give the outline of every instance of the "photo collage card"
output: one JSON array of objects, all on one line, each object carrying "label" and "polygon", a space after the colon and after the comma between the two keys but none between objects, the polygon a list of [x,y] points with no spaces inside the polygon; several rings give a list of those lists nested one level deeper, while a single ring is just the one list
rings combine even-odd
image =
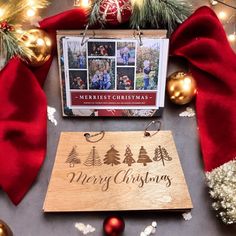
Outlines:
[{"label": "photo collage card", "polygon": [[[92,110],[117,110],[158,109],[158,99],[157,92],[162,75],[161,74],[160,59],[162,57],[162,40],[152,39],[144,39],[141,46],[137,39],[90,39],[83,43],[82,37],[64,37],[61,39],[60,52],[60,66],[62,70],[62,80],[64,104],[64,108],[68,109],[73,111],[77,109]],[[123,117],[126,112],[122,112]]]}]

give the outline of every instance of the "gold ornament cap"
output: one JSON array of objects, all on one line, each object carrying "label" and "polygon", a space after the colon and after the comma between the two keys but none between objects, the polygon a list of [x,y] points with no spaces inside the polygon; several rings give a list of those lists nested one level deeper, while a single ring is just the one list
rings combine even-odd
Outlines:
[{"label": "gold ornament cap", "polygon": [[35,66],[35,67],[43,65],[43,64],[49,60],[51,56],[52,46],[52,42],[49,35],[44,31],[40,29],[33,29],[26,31],[22,37],[22,40],[25,46],[29,48],[33,53],[33,54],[27,63],[31,66]]},{"label": "gold ornament cap", "polygon": [[177,71],[170,75],[167,80],[167,89],[168,95],[171,101],[176,104],[181,105],[187,104],[188,103],[192,101],[192,100],[195,96],[197,92],[197,85],[195,80],[191,73],[187,73],[183,71]]},{"label": "gold ornament cap", "polygon": [[0,236],[13,236],[13,234],[10,228],[4,221],[0,220]]}]

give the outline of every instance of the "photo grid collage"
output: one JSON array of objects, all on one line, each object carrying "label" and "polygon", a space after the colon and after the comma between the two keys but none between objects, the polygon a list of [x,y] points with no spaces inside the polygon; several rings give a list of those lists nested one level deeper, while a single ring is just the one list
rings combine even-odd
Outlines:
[{"label": "photo grid collage", "polygon": [[128,40],[111,39],[107,40],[97,39],[91,39],[82,46],[82,38],[68,38],[64,43],[65,70],[69,81],[69,86],[70,90],[95,90],[106,91],[147,90],[156,90],[158,81],[159,46],[156,40],[144,40],[142,48],[140,46],[137,40]]}]

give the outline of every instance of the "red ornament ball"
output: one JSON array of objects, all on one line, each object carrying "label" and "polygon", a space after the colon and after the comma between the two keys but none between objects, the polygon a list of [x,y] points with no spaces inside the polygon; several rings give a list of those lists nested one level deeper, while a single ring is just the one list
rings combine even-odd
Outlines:
[{"label": "red ornament ball", "polygon": [[112,25],[118,25],[123,23],[128,22],[132,14],[132,6],[130,0],[102,0],[99,7],[99,12],[100,16],[105,23]]},{"label": "red ornament ball", "polygon": [[125,224],[123,219],[121,217],[113,216],[112,217],[108,217],[104,220],[103,227],[104,232],[106,236],[120,236],[123,232],[125,228]]}]

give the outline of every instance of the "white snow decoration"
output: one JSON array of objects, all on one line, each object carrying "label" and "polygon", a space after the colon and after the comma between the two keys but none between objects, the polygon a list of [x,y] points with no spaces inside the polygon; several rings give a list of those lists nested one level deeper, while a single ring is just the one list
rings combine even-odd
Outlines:
[{"label": "white snow decoration", "polygon": [[192,217],[191,212],[186,212],[188,213],[183,213],[182,215],[184,219],[184,220],[188,221],[192,219]]},{"label": "white snow decoration", "polygon": [[56,127],[58,122],[57,121],[57,119],[56,121],[54,114],[55,116],[56,110],[56,109],[52,107],[48,106],[47,109],[48,120],[52,122]]},{"label": "white snow decoration", "polygon": [[170,203],[172,201],[172,197],[170,196],[169,196],[165,195],[167,196],[163,196],[160,198],[158,200],[165,203]]},{"label": "white snow decoration", "polygon": [[151,225],[149,226],[147,226],[144,231],[145,234],[147,235],[151,235],[153,228]]},{"label": "white snow decoration", "polygon": [[86,225],[82,223],[75,223],[75,228],[76,228],[85,235],[86,235],[90,233],[95,232],[96,229],[95,228],[88,224]]},{"label": "white snow decoration", "polygon": [[140,233],[140,236],[149,236],[156,233],[157,223],[156,221],[153,221],[152,224],[146,227],[143,232]]},{"label": "white snow decoration", "polygon": [[152,227],[155,228],[157,227],[157,222],[155,221],[152,222]]},{"label": "white snow decoration", "polygon": [[180,117],[194,117],[195,116],[195,112],[192,108],[188,107],[185,109],[187,110],[179,114]]}]

